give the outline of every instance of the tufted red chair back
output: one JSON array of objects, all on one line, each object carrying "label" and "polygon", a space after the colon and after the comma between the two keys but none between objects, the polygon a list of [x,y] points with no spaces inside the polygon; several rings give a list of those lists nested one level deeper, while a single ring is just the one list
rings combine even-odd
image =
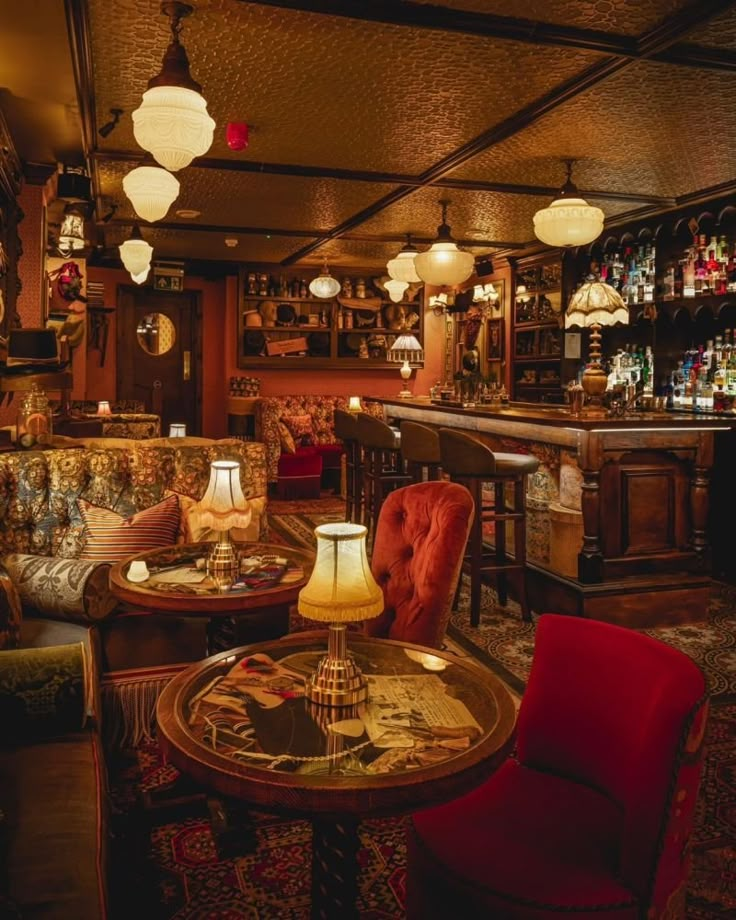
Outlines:
[{"label": "tufted red chair back", "polygon": [[701,749],[707,713],[705,676],[687,656],[661,642],[631,630],[599,622],[549,614],[541,616],[537,630],[532,670],[519,715],[517,751],[521,765],[583,784],[602,792],[620,808],[621,824],[618,836],[618,862],[621,880],[646,904],[669,899],[687,872],[683,864],[699,782]]},{"label": "tufted red chair back", "polygon": [[441,648],[450,614],[473,513],[473,502],[467,489],[445,480],[410,485],[396,490],[387,497],[381,509],[371,560],[371,571],[384,592],[385,608],[380,616],[364,623],[366,634]]}]

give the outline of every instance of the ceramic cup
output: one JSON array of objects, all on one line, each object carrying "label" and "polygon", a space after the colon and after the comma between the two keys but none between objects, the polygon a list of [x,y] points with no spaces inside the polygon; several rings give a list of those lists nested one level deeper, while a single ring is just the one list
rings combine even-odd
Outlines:
[{"label": "ceramic cup", "polygon": [[135,560],[130,563],[127,575],[127,579],[132,582],[138,583],[147,580],[149,577],[149,571],[146,562],[142,560]]}]

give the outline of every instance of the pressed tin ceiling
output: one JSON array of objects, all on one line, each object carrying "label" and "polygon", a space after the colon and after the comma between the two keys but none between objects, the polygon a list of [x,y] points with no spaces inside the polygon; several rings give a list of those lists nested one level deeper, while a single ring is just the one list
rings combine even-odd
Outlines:
[{"label": "pressed tin ceiling", "polygon": [[[564,158],[577,159],[573,176],[590,203],[601,207],[611,223],[643,208],[656,211],[676,206],[676,197],[736,181],[736,119],[729,104],[736,89],[736,51],[718,35],[735,33],[735,4],[719,0],[567,0],[468,0],[368,2],[355,0],[200,0],[184,25],[181,38],[216,125],[214,144],[205,156],[177,174],[183,189],[160,228],[143,229],[159,255],[220,260],[356,265],[381,274],[409,230],[424,243],[433,239],[440,219],[439,198],[449,198],[452,234],[475,253],[521,251],[534,241],[531,217],[551,200],[564,179]],[[65,0],[73,31],[78,40],[76,53],[88,150],[100,213],[117,203],[115,218],[101,229],[108,252],[127,234],[134,215],[122,191],[122,179],[143,157],[133,137],[131,116],[150,77],[158,72],[170,32],[155,0]],[[245,120],[252,127],[249,148],[236,154],[225,144],[225,126],[229,120]],[[120,124],[104,139],[97,132],[114,106],[125,110]],[[199,216],[187,222],[175,215],[178,209],[197,209]],[[226,248],[224,236],[239,238],[238,248]],[[694,117],[703,104],[701,130]]]}]

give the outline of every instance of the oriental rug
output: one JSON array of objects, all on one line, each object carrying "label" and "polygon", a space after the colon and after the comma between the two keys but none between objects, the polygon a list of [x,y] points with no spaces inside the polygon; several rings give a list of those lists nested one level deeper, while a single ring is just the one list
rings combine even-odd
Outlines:
[{"label": "oriental rug", "polygon": [[[111,765],[115,839],[111,861],[115,871],[112,890],[113,920],[138,916],[159,920],[272,920],[305,920],[309,915],[310,832],[308,823],[255,814],[251,836],[236,843],[233,852],[218,852],[205,797],[145,809],[142,802],[169,788],[178,773],[163,762],[154,740],[124,753]],[[693,841],[693,870],[688,891],[688,920],[711,920],[736,916],[736,588],[715,583],[708,619],[704,624],[646,631],[690,655],[706,672],[713,696],[703,779]],[[471,655],[500,676],[518,695],[523,692],[533,653],[535,623],[524,623],[515,604],[500,608],[494,591],[484,587],[480,627],[469,626],[467,585],[463,584],[448,632],[448,651]],[[404,819],[368,820],[362,826],[360,916],[369,920],[403,918],[405,872]],[[313,527],[328,520],[342,520],[342,502],[325,498],[319,503],[270,503],[271,540],[313,546]]]}]

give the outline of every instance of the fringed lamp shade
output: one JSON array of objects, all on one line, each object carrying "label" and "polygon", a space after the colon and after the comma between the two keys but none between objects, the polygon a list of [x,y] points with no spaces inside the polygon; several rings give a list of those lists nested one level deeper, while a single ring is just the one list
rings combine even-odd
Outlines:
[{"label": "fringed lamp shade", "polygon": [[621,296],[613,287],[603,282],[593,280],[586,282],[577,289],[572,296],[565,315],[565,324],[566,328],[573,326],[588,327],[595,324],[604,325],[613,325],[617,323],[627,324],[629,320],[629,314],[628,309]]},{"label": "fringed lamp shade", "polygon": [[367,683],[347,649],[347,623],[370,619],[380,614],[384,607],[383,592],[374,579],[369,566],[366,550],[366,528],[362,525],[347,523],[319,525],[315,530],[317,549],[315,564],[309,581],[299,594],[297,611],[306,618],[329,623],[327,655],[320,661],[316,671],[306,679],[306,697],[315,703],[333,706],[353,705],[367,698]]},{"label": "fringed lamp shade", "polygon": [[226,531],[232,528],[246,528],[250,523],[252,514],[250,506],[242,490],[240,479],[240,465],[237,461],[217,460],[211,463],[210,480],[205,494],[197,506],[200,516],[201,526],[219,531]]}]

